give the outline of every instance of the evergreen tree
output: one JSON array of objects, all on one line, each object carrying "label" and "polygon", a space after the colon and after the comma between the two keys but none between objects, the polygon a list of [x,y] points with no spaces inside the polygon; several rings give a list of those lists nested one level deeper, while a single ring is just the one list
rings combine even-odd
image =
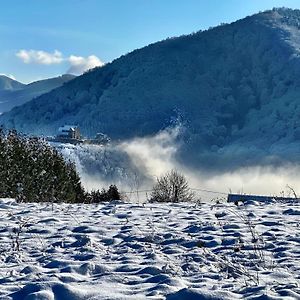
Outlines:
[{"label": "evergreen tree", "polygon": [[69,202],[80,202],[84,201],[85,195],[79,176],[76,171],[75,165],[71,162],[66,162],[62,156],[57,150],[49,146],[46,142],[39,138],[30,138],[20,135],[15,131],[11,131],[6,134],[2,128],[0,128],[0,197],[10,197],[18,199],[20,201],[28,201],[43,202],[47,201],[56,202],[64,201]]}]

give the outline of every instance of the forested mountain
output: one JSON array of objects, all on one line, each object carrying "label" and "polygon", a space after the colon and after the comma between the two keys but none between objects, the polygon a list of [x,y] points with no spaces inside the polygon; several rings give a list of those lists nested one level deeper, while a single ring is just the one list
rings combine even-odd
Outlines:
[{"label": "forested mountain", "polygon": [[260,13],[236,22],[219,26],[209,30],[175,38],[171,38],[134,51],[100,68],[95,69],[65,84],[61,87],[39,97],[1,116],[0,122],[8,127],[14,127],[21,131],[38,134],[53,134],[60,125],[66,123],[78,124],[85,135],[93,135],[97,132],[104,132],[114,139],[123,139],[154,134],[171,124],[179,116],[185,126],[183,153],[189,152],[188,159],[209,164],[205,153],[214,154],[220,160],[231,161],[233,153],[238,153],[250,160],[260,151],[273,155],[299,154],[300,134],[300,11],[282,8]]},{"label": "forested mountain", "polygon": [[62,86],[66,82],[76,77],[75,75],[66,74],[61,76],[53,78],[37,81],[26,85],[11,79],[5,76],[0,76],[0,113],[5,112],[11,110],[14,106],[19,106],[35,98],[56,88]]}]

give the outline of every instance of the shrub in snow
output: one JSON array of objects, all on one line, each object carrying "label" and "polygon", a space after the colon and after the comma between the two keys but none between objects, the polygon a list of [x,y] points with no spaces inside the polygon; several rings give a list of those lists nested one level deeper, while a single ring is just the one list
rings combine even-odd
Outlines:
[{"label": "shrub in snow", "polygon": [[97,203],[107,201],[120,200],[121,198],[121,196],[119,192],[117,187],[114,185],[110,185],[109,189],[107,191],[104,189],[103,188],[100,192],[99,190],[93,191],[89,194],[88,195],[89,201],[92,203]]},{"label": "shrub in snow", "polygon": [[84,200],[84,190],[82,186],[74,164],[70,162],[66,162],[59,153],[40,138],[32,137],[31,138],[23,136],[14,131],[6,133],[0,127],[0,197],[10,197],[18,199],[20,201],[25,201],[44,202],[49,201],[54,202],[58,201],[75,202],[79,202]]},{"label": "shrub in snow", "polygon": [[150,200],[152,202],[175,202],[192,201],[194,198],[194,194],[189,187],[188,183],[184,175],[179,173],[175,170],[171,170],[171,171],[162,176],[158,178],[156,184],[154,185]]}]

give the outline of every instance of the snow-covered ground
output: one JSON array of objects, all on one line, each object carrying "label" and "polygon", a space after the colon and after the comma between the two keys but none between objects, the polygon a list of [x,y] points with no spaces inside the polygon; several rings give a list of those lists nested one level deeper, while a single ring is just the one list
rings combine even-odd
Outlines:
[{"label": "snow-covered ground", "polygon": [[125,299],[176,299],[180,300],[207,299],[300,299],[300,229],[299,225],[300,205],[293,203],[271,203],[261,205],[257,203],[237,207],[232,204],[146,204],[142,205],[117,202],[94,205],[73,205],[63,204],[54,206],[43,204],[17,204],[14,200],[2,199],[0,203],[0,299],[28,300]]}]

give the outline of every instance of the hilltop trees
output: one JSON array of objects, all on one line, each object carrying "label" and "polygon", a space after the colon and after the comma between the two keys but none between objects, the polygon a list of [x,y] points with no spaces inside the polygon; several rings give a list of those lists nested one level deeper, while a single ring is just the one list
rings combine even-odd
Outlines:
[{"label": "hilltop trees", "polygon": [[10,197],[15,198],[20,201],[37,202],[43,202],[47,201],[56,202],[60,201],[73,202],[79,202],[83,201],[85,194],[79,176],[76,171],[74,163],[66,162],[58,152],[41,139],[36,137],[30,138],[21,135],[14,131],[6,133],[0,127],[0,197]]}]

